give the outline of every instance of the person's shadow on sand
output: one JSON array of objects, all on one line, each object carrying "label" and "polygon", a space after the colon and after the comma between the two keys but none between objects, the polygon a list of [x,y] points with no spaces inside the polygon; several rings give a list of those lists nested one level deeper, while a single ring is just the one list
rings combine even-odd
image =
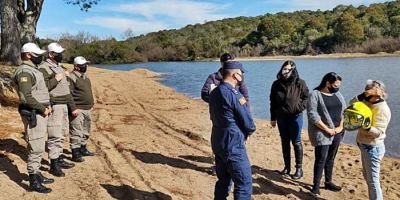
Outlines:
[{"label": "person's shadow on sand", "polygon": [[27,181],[29,177],[28,178],[27,174],[21,174],[19,170],[16,165],[14,165],[12,160],[11,160],[7,157],[1,154],[0,155],[0,172],[5,174],[6,175],[13,181],[21,187],[26,190],[28,190],[28,185],[25,184],[21,181]]},{"label": "person's shadow on sand", "polygon": [[208,174],[209,172],[209,168],[201,167],[193,164],[185,160],[178,158],[173,158],[162,155],[158,153],[140,152],[132,150],[132,153],[135,158],[145,163],[152,164],[164,164],[168,165],[172,167],[183,169],[191,169],[196,171],[203,172]]},{"label": "person's shadow on sand", "polygon": [[192,161],[204,163],[211,164],[213,164],[213,159],[210,157],[203,156],[187,155],[180,155],[177,157]]},{"label": "person's shadow on sand", "polygon": [[26,162],[28,158],[26,147],[25,147],[21,145],[16,141],[12,139],[0,139],[0,151],[3,151],[8,152],[14,154],[18,156],[24,161]]},{"label": "person's shadow on sand", "polygon": [[[261,176],[252,180],[257,185],[253,185],[253,194],[272,194],[288,196],[288,195],[292,195],[300,199],[314,199],[316,198],[309,193],[310,185],[297,181],[285,179],[275,170],[264,169],[258,166],[254,165],[253,164],[252,169],[253,174],[257,174]],[[287,187],[287,188],[276,184],[273,182],[280,182],[286,185],[298,185],[301,187],[300,191],[295,190]]]},{"label": "person's shadow on sand", "polygon": [[135,199],[142,200],[140,199],[153,200],[172,200],[172,197],[166,194],[157,191],[155,192],[151,192],[143,191],[130,187],[132,186],[124,185],[118,186],[107,184],[101,184],[102,187],[107,190],[107,191],[111,196],[112,197],[118,200]]}]

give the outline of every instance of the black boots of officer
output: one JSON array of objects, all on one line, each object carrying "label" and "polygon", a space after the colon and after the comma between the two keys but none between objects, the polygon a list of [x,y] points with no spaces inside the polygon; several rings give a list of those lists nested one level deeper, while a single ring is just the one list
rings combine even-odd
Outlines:
[{"label": "black boots of officer", "polygon": [[[44,183],[45,177],[41,175],[37,174],[29,174],[29,184],[30,182],[29,188],[31,191],[35,191],[41,193],[50,193],[52,191],[51,189],[46,187],[42,185],[42,181]],[[46,178],[46,182],[48,182],[48,180],[52,180]],[[53,181],[54,183],[54,180]]]},{"label": "black boots of officer", "polygon": [[43,184],[49,184],[54,183],[54,179],[48,178],[44,176],[39,172],[37,175],[38,175],[39,182]]},{"label": "black boots of officer", "polygon": [[65,161],[61,155],[58,159],[58,163],[61,168],[64,169],[69,169],[74,167],[75,165],[76,164],[70,163]]},{"label": "black boots of officer", "polygon": [[279,173],[284,176],[288,176],[290,175],[291,165],[291,159],[290,150],[291,152],[290,140],[284,140],[282,137],[281,143],[282,147],[282,151],[284,160],[284,165],[285,165],[284,169]]},{"label": "black boots of officer", "polygon": [[83,162],[84,160],[81,153],[81,148],[74,148],[76,149],[72,149],[72,156],[71,160],[75,162]]},{"label": "black boots of officer", "polygon": [[297,141],[293,144],[294,148],[295,158],[296,166],[296,170],[292,177],[294,179],[301,179],[299,178],[303,177],[302,165],[303,155],[303,147],[301,141]]},{"label": "black boots of officer", "polygon": [[58,158],[56,159],[51,159],[50,168],[49,173],[53,175],[58,177],[62,177],[65,176],[65,175],[61,168],[59,163],[59,159]]},{"label": "black boots of officer", "polygon": [[84,156],[94,156],[94,153],[90,152],[87,148],[86,145],[82,145],[80,149],[81,151],[81,155]]}]

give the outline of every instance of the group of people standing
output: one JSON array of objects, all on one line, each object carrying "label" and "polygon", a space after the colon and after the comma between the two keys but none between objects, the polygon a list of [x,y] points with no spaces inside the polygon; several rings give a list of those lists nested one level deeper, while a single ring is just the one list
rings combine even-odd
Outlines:
[{"label": "group of people standing", "polygon": [[[303,111],[307,110],[309,140],[314,148],[315,157],[313,175],[313,185],[311,189],[311,194],[319,197],[322,174],[325,174],[325,189],[337,192],[341,191],[342,187],[333,182],[333,175],[334,161],[345,132],[344,125],[344,114],[347,104],[339,90],[342,80],[340,76],[334,72],[327,73],[322,79],[319,85],[310,92],[304,80],[299,77],[296,64],[289,59],[283,63],[271,87],[270,100],[271,127],[278,127],[280,134],[284,166],[280,172],[282,176],[297,179],[303,178],[303,147],[302,143]],[[214,199],[227,199],[233,181],[234,185],[234,199],[251,199],[252,187],[251,167],[245,147],[245,141],[256,129],[250,113],[248,91],[244,79],[244,70],[242,64],[234,60],[234,55],[225,53],[220,57],[221,67],[217,72],[210,75],[202,88],[201,96],[204,101],[208,102],[212,124],[211,144],[215,159],[215,167],[218,180],[215,186]],[[360,100],[367,105],[372,112],[372,119],[371,126],[366,129],[362,128],[358,129],[357,142],[361,152],[364,179],[366,180],[370,199],[382,199],[379,177],[380,171],[380,164],[385,152],[384,140],[391,115],[390,110],[386,102],[387,95],[385,86],[381,80],[368,80],[363,92],[352,99],[350,104]],[[291,175],[291,146],[293,146],[295,161],[295,172]]]},{"label": "group of people standing", "polygon": [[89,62],[82,56],[75,57],[74,62],[74,68],[72,72],[67,71],[60,63],[63,59],[63,53],[65,49],[57,43],[51,43],[47,46],[47,58],[43,61],[43,55],[46,51],[40,49],[35,43],[25,43],[21,49],[21,54],[22,64],[16,69],[13,80],[16,85],[20,101],[18,110],[24,125],[25,135],[25,139],[28,144],[28,155],[27,168],[29,176],[29,186],[30,190],[42,193],[48,193],[53,190],[43,185],[53,183],[54,179],[48,178],[43,175],[40,170],[43,153],[46,151],[46,141],[50,164],[49,173],[57,177],[61,177],[66,176],[62,169],[69,169],[75,166],[75,164],[65,161],[63,156],[64,144],[64,137],[68,135],[72,154],[71,160],[75,162],[84,162],[83,156],[93,156],[94,154],[87,149],[87,144],[90,133],[90,129],[91,117],[90,113],[94,104],[90,80],[86,75],[87,67]]}]

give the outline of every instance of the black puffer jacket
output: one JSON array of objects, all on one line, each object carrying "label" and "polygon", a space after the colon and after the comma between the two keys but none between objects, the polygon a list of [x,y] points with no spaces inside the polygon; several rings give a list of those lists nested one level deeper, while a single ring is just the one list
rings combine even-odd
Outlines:
[{"label": "black puffer jacket", "polygon": [[293,69],[291,74],[289,78],[285,79],[282,75],[283,66],[277,75],[277,80],[273,82],[271,89],[270,98],[270,107],[271,121],[275,121],[279,117],[290,116],[294,116],[299,114],[303,112],[306,108],[309,92],[308,88],[304,80],[300,79],[296,68]]}]

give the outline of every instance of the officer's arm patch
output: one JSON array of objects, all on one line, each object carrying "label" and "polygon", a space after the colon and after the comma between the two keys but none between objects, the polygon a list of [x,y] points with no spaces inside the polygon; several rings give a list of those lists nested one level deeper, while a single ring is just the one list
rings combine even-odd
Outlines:
[{"label": "officer's arm patch", "polygon": [[243,97],[239,99],[239,103],[242,105],[246,104],[247,102],[245,98]]},{"label": "officer's arm patch", "polygon": [[26,77],[21,77],[20,79],[20,83],[27,83],[28,82],[28,78]]}]

